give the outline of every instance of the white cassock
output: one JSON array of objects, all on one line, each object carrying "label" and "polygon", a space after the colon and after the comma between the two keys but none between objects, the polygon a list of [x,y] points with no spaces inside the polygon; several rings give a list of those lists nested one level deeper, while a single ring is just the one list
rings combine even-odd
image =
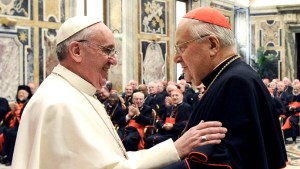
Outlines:
[{"label": "white cassock", "polygon": [[[102,104],[96,99],[93,96],[97,89],[86,81],[59,64],[54,69],[52,73],[48,76],[28,103],[23,113],[17,137],[12,165],[12,169],[101,169],[108,168],[121,169],[132,168],[136,169],[145,168],[160,168],[170,164],[179,160],[179,156],[172,140],[168,140],[150,149],[133,152],[125,152],[123,145],[113,127]],[[127,154],[128,159],[124,158]]]}]

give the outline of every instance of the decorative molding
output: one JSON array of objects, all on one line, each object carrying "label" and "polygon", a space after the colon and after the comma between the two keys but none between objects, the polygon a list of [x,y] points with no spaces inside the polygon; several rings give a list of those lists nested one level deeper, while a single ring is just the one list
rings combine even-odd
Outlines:
[{"label": "decorative molding", "polygon": [[17,22],[17,20],[11,18],[5,17],[0,17],[0,23],[4,25],[5,26],[15,26]]}]

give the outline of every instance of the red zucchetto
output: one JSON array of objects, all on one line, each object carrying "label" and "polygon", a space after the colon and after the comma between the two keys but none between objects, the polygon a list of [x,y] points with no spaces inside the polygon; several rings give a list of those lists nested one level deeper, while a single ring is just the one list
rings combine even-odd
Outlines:
[{"label": "red zucchetto", "polygon": [[209,7],[201,7],[192,10],[187,13],[184,17],[185,18],[195,19],[201,21],[213,24],[224,27],[231,30],[231,28],[230,24],[224,15],[219,11],[213,8]]}]

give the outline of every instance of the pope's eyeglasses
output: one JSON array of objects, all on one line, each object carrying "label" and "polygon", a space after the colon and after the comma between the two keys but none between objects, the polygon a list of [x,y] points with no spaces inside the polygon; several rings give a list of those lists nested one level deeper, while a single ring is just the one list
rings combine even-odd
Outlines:
[{"label": "pope's eyeglasses", "polygon": [[115,53],[117,55],[119,53],[116,49],[115,51],[115,48],[110,48],[100,45],[97,44],[87,40],[79,40],[78,42],[84,43],[85,42],[93,45],[97,48],[99,49],[104,53],[110,57],[108,58],[110,58],[114,57]]}]

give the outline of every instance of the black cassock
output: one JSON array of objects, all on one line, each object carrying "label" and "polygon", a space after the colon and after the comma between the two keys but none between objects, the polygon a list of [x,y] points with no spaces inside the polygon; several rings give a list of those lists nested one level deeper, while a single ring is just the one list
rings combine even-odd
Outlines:
[{"label": "black cassock", "polygon": [[[296,109],[292,110],[289,110],[289,108],[286,108],[290,111],[287,111],[286,115],[287,117],[285,123],[290,123],[290,128],[284,128],[284,131],[283,129],[285,139],[291,137],[292,137],[293,142],[296,142],[296,139],[299,135],[299,115],[298,115],[300,111],[300,107],[297,106]],[[294,102],[298,102],[299,105],[300,101],[300,95],[295,95],[291,94],[293,95],[289,95],[287,101],[288,99],[288,104],[290,104]]]},{"label": "black cassock", "polygon": [[[182,102],[182,103],[176,106],[173,105],[167,109],[167,111],[156,124],[158,131],[158,133],[153,135],[148,136],[145,140],[145,148],[150,148],[155,145],[166,140],[170,138],[174,141],[176,141],[184,129],[189,119],[190,115],[192,111],[192,107],[187,103]],[[175,122],[172,129],[168,131],[161,128],[165,124],[166,118],[171,118],[169,117],[175,118]]]},{"label": "black cassock", "polygon": [[[119,125],[120,126],[119,131],[118,133],[122,141],[124,146],[127,151],[137,151],[139,147],[139,142],[143,139],[139,133],[137,128],[136,128],[132,126],[128,126],[130,119],[127,123],[125,115],[123,118],[121,118]],[[132,120],[134,120],[139,124],[142,126],[144,126],[153,124],[152,108],[149,106],[144,104],[142,107],[139,107],[140,115],[133,118]],[[128,114],[128,110],[127,108],[127,113],[125,114]]]},{"label": "black cassock", "polygon": [[[193,168],[201,169],[212,168],[245,169],[275,169],[284,167],[286,165],[287,157],[279,122],[278,116],[274,113],[274,107],[268,90],[254,70],[239,58],[231,63],[224,69],[216,80],[206,92],[199,103],[195,106],[195,110],[192,114],[186,129],[188,129],[198,124],[200,120],[209,121],[221,121],[224,127],[228,129],[225,137],[220,144],[214,145],[206,145],[197,148],[188,155],[185,159],[177,163],[171,165],[165,168]],[[232,58],[230,58],[219,66],[208,76],[203,81],[204,85],[208,87],[218,73]]]},{"label": "black cassock", "polygon": [[107,113],[110,117],[111,120],[115,127],[116,126],[120,126],[121,120],[123,120],[124,119],[126,115],[123,109],[122,109],[120,104],[118,102],[115,106],[111,106],[107,103],[106,105],[105,103],[105,108],[107,112]]}]

